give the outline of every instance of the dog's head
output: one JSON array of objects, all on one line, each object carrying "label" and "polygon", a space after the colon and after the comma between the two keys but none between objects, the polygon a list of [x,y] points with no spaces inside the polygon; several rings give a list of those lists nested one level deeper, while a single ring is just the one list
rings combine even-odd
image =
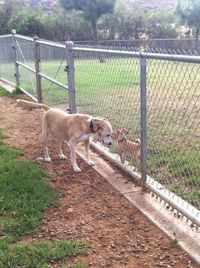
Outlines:
[{"label": "dog's head", "polygon": [[106,119],[94,118],[92,121],[93,126],[93,130],[96,135],[102,140],[104,144],[109,145],[113,144],[112,143],[111,134],[112,136],[112,127],[108,120]]},{"label": "dog's head", "polygon": [[128,130],[124,128],[123,129],[119,129],[114,132],[113,134],[113,138],[114,138],[118,141],[125,139],[126,139],[126,134],[128,134]]}]

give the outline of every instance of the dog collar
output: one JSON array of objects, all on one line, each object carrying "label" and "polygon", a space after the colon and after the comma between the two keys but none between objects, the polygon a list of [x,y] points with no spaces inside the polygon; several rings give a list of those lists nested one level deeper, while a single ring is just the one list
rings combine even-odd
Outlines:
[{"label": "dog collar", "polygon": [[94,133],[94,128],[93,121],[93,117],[90,122],[89,127],[91,131],[91,133]]},{"label": "dog collar", "polygon": [[124,138],[120,140],[118,140],[118,143],[122,143],[122,142],[127,140],[128,139]]}]

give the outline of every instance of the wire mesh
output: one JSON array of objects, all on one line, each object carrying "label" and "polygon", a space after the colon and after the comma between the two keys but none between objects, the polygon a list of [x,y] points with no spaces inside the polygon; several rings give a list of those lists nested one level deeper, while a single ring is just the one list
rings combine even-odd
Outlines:
[{"label": "wire mesh", "polygon": [[[40,44],[40,49],[41,69],[41,73],[42,73],[51,78],[67,86],[67,75],[65,71],[66,61],[66,53],[65,48],[61,48],[55,47],[45,44]],[[68,101],[68,91],[55,84],[55,83],[44,78],[42,78],[42,91],[43,101],[49,104],[66,104]],[[67,108],[66,106],[65,109]]]},{"label": "wire mesh", "polygon": [[200,142],[200,93],[199,89],[200,81],[200,65],[196,64],[165,61],[149,60],[147,74],[148,72],[148,98],[147,102],[148,112],[148,158],[148,171],[150,175],[171,191],[186,200],[199,209],[200,205]]},{"label": "wire mesh", "polygon": [[[151,59],[147,60],[147,100],[148,156],[147,163],[148,167],[147,171],[149,184],[160,189],[166,189],[165,194],[169,199],[173,199],[187,210],[191,211],[198,217],[199,211],[194,208],[200,209],[200,107],[200,94],[199,90],[200,78],[200,65],[198,64],[183,62],[177,62],[173,60],[165,60]],[[114,131],[125,128],[128,130],[127,140],[133,141],[140,136],[140,72],[139,59],[121,55],[115,56],[107,51],[105,54],[75,50],[75,55],[77,100],[78,110],[81,112],[86,112],[96,116],[100,116],[108,118],[112,123]],[[127,155],[127,164],[134,165],[137,170],[141,171],[136,162]],[[111,150],[113,152],[118,152],[119,144],[115,143]]]},{"label": "wire mesh", "polygon": [[[109,54],[89,53],[76,52],[75,57],[75,66],[77,101],[77,108],[79,112],[89,113],[94,116],[99,116],[108,119],[112,124],[114,131],[123,129],[127,129],[127,133],[126,138],[132,142],[140,137],[140,86],[139,59],[122,56],[121,57]],[[128,154],[126,159],[132,165],[139,167],[138,162],[133,161]],[[118,141],[116,140],[110,151],[116,151],[118,146]]]},{"label": "wire mesh", "polygon": [[14,51],[12,45],[12,36],[10,35],[8,36],[4,36],[0,37],[0,77],[13,83],[15,83],[15,78],[14,73],[15,75],[15,71],[14,60],[15,62]]},{"label": "wire mesh", "polygon": [[[18,38],[16,36],[15,41],[16,55],[16,59],[17,61],[34,70],[35,68],[35,59],[34,46],[34,42],[30,40],[31,41]],[[36,83],[35,78],[35,73],[19,65],[19,82],[21,87],[25,89],[28,93],[35,97],[37,97]]]}]

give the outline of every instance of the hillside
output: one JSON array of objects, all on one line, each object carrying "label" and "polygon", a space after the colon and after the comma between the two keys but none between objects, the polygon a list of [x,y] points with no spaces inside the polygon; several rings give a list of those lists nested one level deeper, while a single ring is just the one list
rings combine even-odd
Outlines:
[{"label": "hillside", "polygon": [[156,9],[173,10],[175,9],[176,1],[177,0],[138,0],[134,1],[135,0],[131,1],[134,2],[139,3],[137,4],[145,8]]}]

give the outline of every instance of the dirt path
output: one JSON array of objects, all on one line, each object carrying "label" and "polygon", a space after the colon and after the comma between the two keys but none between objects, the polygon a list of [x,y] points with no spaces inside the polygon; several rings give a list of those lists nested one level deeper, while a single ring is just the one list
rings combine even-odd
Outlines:
[{"label": "dirt path", "polygon": [[[174,267],[181,268],[200,267],[191,260],[186,253],[177,246],[170,245],[170,239],[148,220],[96,172],[93,168],[89,167],[78,157],[78,162],[82,170],[82,174],[73,174],[69,161],[62,161],[58,159],[58,151],[56,142],[52,138],[49,149],[52,157],[53,163],[46,163],[40,160],[40,165],[49,171],[51,176],[49,179],[55,188],[63,192],[60,202],[60,206],[48,210],[35,235],[26,239],[34,240],[43,239],[78,239],[86,242],[90,245],[86,254],[71,260],[72,263],[76,261],[81,261],[85,263],[90,267],[98,268],[103,267],[123,268],[125,267],[134,268]],[[42,156],[40,136],[41,131],[40,126],[41,110],[35,110],[29,111],[18,107],[14,99],[4,97],[0,97],[0,127],[3,131],[6,137],[5,142],[10,145],[19,147],[24,151],[27,158],[35,160]],[[69,155],[67,146],[64,151]],[[59,267],[59,264],[54,264],[54,267]]]}]

